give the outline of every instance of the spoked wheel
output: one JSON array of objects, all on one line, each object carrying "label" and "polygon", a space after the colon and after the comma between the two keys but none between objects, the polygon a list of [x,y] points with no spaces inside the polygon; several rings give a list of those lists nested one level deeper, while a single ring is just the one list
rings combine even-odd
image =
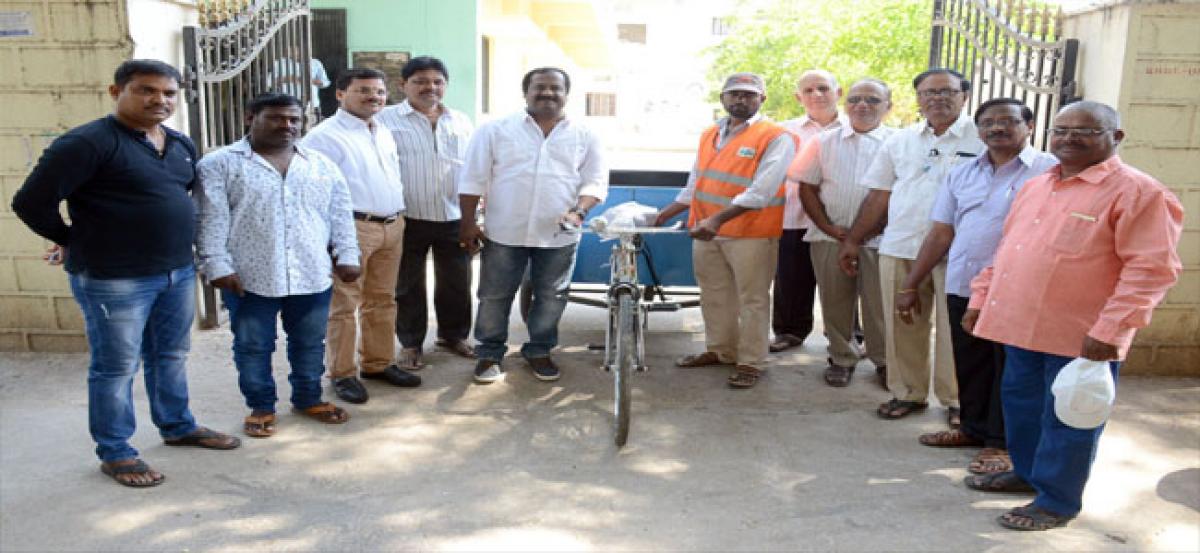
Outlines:
[{"label": "spoked wheel", "polygon": [[614,398],[615,442],[618,447],[625,445],[629,433],[631,410],[631,376],[637,362],[637,303],[630,293],[626,292],[619,295],[615,341],[616,347],[614,369]]}]

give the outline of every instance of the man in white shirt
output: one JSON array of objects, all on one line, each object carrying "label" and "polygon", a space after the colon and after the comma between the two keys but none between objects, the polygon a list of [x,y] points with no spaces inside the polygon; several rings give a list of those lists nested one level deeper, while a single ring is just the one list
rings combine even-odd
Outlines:
[{"label": "man in white shirt", "polygon": [[426,261],[432,249],[434,266],[434,306],[437,318],[437,345],[461,356],[474,358],[474,350],[467,340],[471,326],[471,256],[457,244],[461,216],[457,192],[457,182],[473,126],[466,115],[442,103],[449,77],[444,62],[434,57],[420,56],[410,60],[401,71],[406,99],[400,104],[384,108],[375,119],[391,132],[397,146],[406,207],[403,251],[395,293],[397,308],[395,331],[402,347],[397,365],[407,370],[419,370],[428,323],[426,288]]},{"label": "man in white shirt", "polygon": [[199,225],[196,243],[201,269],[214,287],[220,288],[224,304],[228,307],[239,386],[251,413],[245,420],[243,430],[248,436],[265,438],[274,435],[276,391],[271,365],[279,317],[287,334],[292,404],[296,410],[324,423],[346,423],[350,414],[321,398],[321,379],[333,273],[343,282],[352,282],[360,275],[359,252],[352,219],[350,197],[338,167],[322,154],[296,145],[304,119],[300,100],[287,94],[267,93],[252,100],[248,106],[250,130],[246,138],[206,155],[198,164],[199,184],[194,195],[198,209]]},{"label": "man in white shirt", "polygon": [[728,386],[745,389],[756,385],[763,371],[762,366],[768,353],[770,296],[770,285],[777,259],[785,205],[784,178],[796,151],[796,138],[780,125],[768,120],[758,111],[766,98],[762,77],[751,73],[735,73],[726,79],[720,98],[729,115],[707,129],[699,140],[697,157],[686,185],[672,203],[660,211],[654,223],[659,226],[687,209],[693,242],[693,268],[701,293],[701,309],[705,327],[705,351],[677,359],[677,366],[690,367],[730,364],[735,366],[728,379]]},{"label": "man in white shirt", "polygon": [[850,87],[846,102],[849,125],[825,131],[806,143],[789,172],[789,179],[801,182],[800,196],[812,225],[803,240],[811,245],[810,252],[819,290],[829,357],[824,379],[830,386],[848,386],[859,357],[853,347],[853,323],[860,300],[862,307],[862,325],[866,339],[867,355],[880,374],[884,374],[886,365],[883,313],[881,303],[878,264],[878,237],[870,238],[859,252],[859,269],[857,277],[848,276],[837,267],[838,248],[870,190],[860,184],[861,179],[884,141],[897,130],[880,124],[891,108],[891,93],[886,83],[873,79],[862,79]]},{"label": "man in white shirt", "polygon": [[[801,345],[812,330],[814,323],[813,311],[817,283],[806,234],[811,225],[802,205],[799,193],[799,183],[789,177],[785,183],[787,201],[784,211],[783,226],[773,291],[771,324],[775,339],[769,345],[770,352],[780,352]],[[838,102],[842,92],[834,75],[826,70],[814,69],[805,71],[799,78],[794,96],[804,107],[806,113],[798,118],[782,122],[782,126],[799,138],[799,148],[824,130],[842,128],[846,123],[846,117],[838,113]]]},{"label": "man in white shirt", "polygon": [[[522,82],[527,106],[526,110],[481,126],[471,140],[459,188],[461,209],[460,244],[472,253],[483,250],[475,327],[477,361],[474,380],[485,385],[503,377],[501,362],[506,349],[509,312],[527,265],[530,271],[534,297],[526,323],[530,339],[520,350],[538,380],[556,381],[561,374],[549,355],[557,343],[557,327],[565,306],[579,235],[561,232],[561,224],[580,226],[589,209],[606,198],[608,174],[598,136],[577,121],[567,119],[563,111],[571,82],[565,70],[545,66],[528,72]],[[473,216],[481,198],[486,198],[486,227],[481,228]]]},{"label": "man in white shirt", "polygon": [[927,309],[925,318],[910,325],[904,323],[894,309],[896,293],[916,293],[936,299],[936,347],[933,372],[934,392],[940,403],[948,408],[948,422],[953,429],[961,423],[945,293],[945,262],[940,263],[919,289],[901,289],[900,285],[911,269],[921,244],[931,227],[930,213],[945,176],[955,165],[973,160],[986,151],[970,115],[962,112],[971,83],[957,72],[949,69],[930,69],[915,77],[913,83],[924,120],[899,131],[886,141],[861,182],[872,189],[839,250],[839,266],[850,276],[858,272],[860,244],[886,221],[879,247],[881,288],[885,318],[888,366],[887,381],[894,398],[878,407],[877,414],[884,419],[896,419],[926,408],[930,376],[930,323]]},{"label": "man in white shirt", "polygon": [[365,403],[370,396],[356,375],[355,350],[359,327],[362,335],[358,348],[362,378],[383,380],[395,386],[416,387],[421,379],[393,364],[394,355],[396,306],[394,295],[403,243],[405,205],[396,146],[391,134],[373,119],[383,107],[387,96],[384,74],[375,69],[349,69],[338,77],[336,83],[339,109],[333,116],[321,122],[302,141],[302,145],[323,153],[337,164],[345,178],[351,197],[357,238],[362,258],[362,277],[354,282],[335,282],[328,330],[329,370],[335,393],[349,403]]}]

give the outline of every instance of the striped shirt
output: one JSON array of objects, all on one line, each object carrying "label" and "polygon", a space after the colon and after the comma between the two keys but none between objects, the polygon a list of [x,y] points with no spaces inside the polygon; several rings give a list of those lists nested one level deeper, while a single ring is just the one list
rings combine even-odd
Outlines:
[{"label": "striped shirt", "polygon": [[[827,125],[823,125],[806,115],[779,123],[787,130],[799,138],[798,142],[800,150],[812,138],[827,130],[848,127],[849,123],[846,114],[839,113],[837,117]],[[815,228],[805,212],[799,197],[799,186],[798,182],[789,177],[785,184],[787,201],[784,214],[783,228],[788,230]]]},{"label": "striped shirt", "polygon": [[444,105],[435,129],[424,114],[417,111],[406,100],[399,104],[385,108],[374,119],[390,132],[396,144],[402,178],[407,218],[442,222],[459,220],[461,216],[457,193],[457,180],[462,168],[473,125],[466,115]]},{"label": "striped shirt", "polygon": [[[849,124],[841,127],[825,131],[806,143],[789,171],[789,180],[819,187],[819,197],[831,224],[848,228],[852,225],[862,203],[871,190],[861,184],[861,180],[884,141],[898,130],[881,125],[866,133],[858,133]],[[833,238],[813,225],[803,240],[809,242],[824,241],[837,242]],[[864,244],[869,247],[878,247],[879,237],[875,236]]]}]

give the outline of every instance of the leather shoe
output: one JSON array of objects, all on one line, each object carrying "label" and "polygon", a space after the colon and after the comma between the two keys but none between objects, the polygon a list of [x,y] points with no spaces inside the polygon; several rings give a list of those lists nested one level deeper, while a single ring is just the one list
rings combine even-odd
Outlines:
[{"label": "leather shoe", "polygon": [[768,350],[773,353],[776,353],[784,351],[800,345],[803,343],[803,339],[791,334],[781,334],[776,336],[774,341],[770,343]]},{"label": "leather shoe", "polygon": [[335,394],[341,399],[349,403],[362,404],[368,401],[369,395],[366,389],[356,376],[350,376],[348,377],[336,378],[332,381]]},{"label": "leather shoe", "polygon": [[402,387],[418,387],[421,383],[421,378],[393,364],[384,369],[383,371],[375,373],[369,373],[365,372],[361,373],[362,379],[383,380],[395,386]]}]

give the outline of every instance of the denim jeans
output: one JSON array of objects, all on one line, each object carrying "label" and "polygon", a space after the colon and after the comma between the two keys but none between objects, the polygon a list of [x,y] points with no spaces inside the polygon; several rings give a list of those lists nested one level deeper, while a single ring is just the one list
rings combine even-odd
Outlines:
[{"label": "denim jeans", "polygon": [[194,317],[195,271],[190,265],[165,273],[146,277],[103,279],[89,277],[86,271],[68,275],[72,291],[82,311],[91,355],[88,378],[89,402],[89,431],[97,445],[96,452],[101,460],[107,462],[137,457],[139,452],[127,443],[137,428],[132,400],[132,383],[140,360],[143,365],[145,385],[152,419],[164,439],[180,438],[194,431],[197,426],[189,409],[185,362],[190,345],[190,332]]},{"label": "denim jeans", "polygon": [[567,303],[567,292],[574,266],[576,245],[552,248],[509,246],[487,240],[483,249],[478,292],[479,305],[475,327],[476,351],[479,358],[500,362],[505,353],[508,334],[508,320],[513,300],[528,265],[532,281],[533,299],[526,324],[530,338],[521,351],[526,358],[547,357],[557,344],[558,324]]},{"label": "denim jeans", "polygon": [[291,402],[296,408],[305,409],[321,403],[321,377],[324,371],[325,336],[330,306],[331,288],[316,294],[286,296],[278,298],[260,296],[247,291],[241,298],[227,290],[221,289],[222,299],[229,311],[231,329],[234,336],[233,345],[234,360],[239,374],[239,387],[249,409],[274,413],[277,397],[271,362],[276,342],[277,317],[281,318],[287,338],[287,354],[291,370],[288,379],[292,387]]},{"label": "denim jeans", "polygon": [[[1072,358],[1005,346],[1005,363],[1001,393],[1007,442],[1015,472],[1037,490],[1034,505],[1058,514],[1074,516],[1082,509],[1082,496],[1097,449],[1098,442],[1105,425],[1090,429],[1081,429],[1068,426],[1056,417],[1051,386],[1059,372]],[[1120,362],[1109,362],[1115,383],[1118,375]]]}]

